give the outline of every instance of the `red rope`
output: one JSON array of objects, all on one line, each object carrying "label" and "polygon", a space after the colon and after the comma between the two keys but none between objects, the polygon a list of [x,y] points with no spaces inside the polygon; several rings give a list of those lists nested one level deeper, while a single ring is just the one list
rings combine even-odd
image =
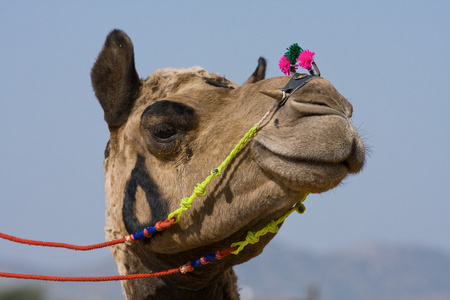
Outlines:
[{"label": "red rope", "polygon": [[92,245],[82,246],[62,243],[39,241],[24,239],[8,235],[0,232],[0,238],[14,242],[19,243],[30,245],[39,246],[51,247],[64,248],[73,250],[86,251],[105,247],[122,243],[126,242],[126,237],[119,239]]},{"label": "red rope", "polygon": [[219,260],[226,256],[231,254],[231,252],[237,251],[238,247],[231,247],[229,248],[223,249],[216,251],[216,256]]},{"label": "red rope", "polygon": [[175,223],[176,219],[175,217],[174,217],[169,220],[167,219],[164,221],[160,221],[155,224],[155,228],[159,231],[162,231],[170,227]]},{"label": "red rope", "polygon": [[[107,281],[130,280],[154,277],[159,277],[181,272],[186,273],[194,270],[196,266],[190,264],[195,263],[195,261],[191,261],[186,264],[180,267],[158,272],[147,273],[141,274],[121,275],[111,276],[89,277],[76,277],[54,276],[27,274],[0,272],[0,277],[9,278],[32,280],[50,281],[65,282],[103,282]],[[235,251],[238,247],[232,247],[230,248],[222,249],[215,252],[215,257],[209,257],[208,262],[205,256],[201,257],[200,260],[203,260],[202,265],[208,263],[217,259],[219,260]]]},{"label": "red rope", "polygon": [[153,277],[157,277],[164,276],[180,272],[180,268],[175,268],[169,270],[158,272],[139,274],[123,275],[110,276],[94,277],[75,277],[53,276],[25,274],[10,273],[0,272],[0,277],[12,278],[21,279],[36,280],[47,281],[70,282],[104,282],[108,281],[129,280],[139,279]]},{"label": "red rope", "polygon": [[[191,266],[191,263],[196,263],[196,261],[192,261],[180,267],[164,271],[140,274],[108,276],[92,277],[76,277],[54,276],[14,273],[0,272],[0,277],[22,279],[48,281],[69,282],[102,282],[107,281],[130,280],[164,276],[180,272],[186,273],[186,272],[194,270],[195,267]],[[125,242],[127,241],[127,237],[97,244],[82,246],[64,243],[48,242],[24,239],[8,235],[0,232],[0,238],[14,242],[30,245],[51,247],[64,248],[74,250],[86,251],[105,247]],[[221,259],[237,249],[237,247],[232,247],[230,248],[222,249],[215,252],[213,257],[209,256],[208,259],[211,260]],[[173,225],[175,219],[172,220],[158,223],[159,228],[163,230]],[[201,265],[209,262],[203,256],[200,260]],[[133,235],[128,236],[132,241]]]}]

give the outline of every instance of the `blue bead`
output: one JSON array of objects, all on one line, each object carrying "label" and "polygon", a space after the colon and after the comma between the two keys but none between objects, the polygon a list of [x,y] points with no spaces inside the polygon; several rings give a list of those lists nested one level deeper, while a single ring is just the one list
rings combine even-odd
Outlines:
[{"label": "blue bead", "polygon": [[208,254],[204,256],[204,260],[208,262],[215,261],[216,259],[216,255],[215,253],[211,253],[209,254]]},{"label": "blue bead", "polygon": [[157,232],[158,232],[154,226],[152,227],[148,227],[146,228],[148,233],[152,235]]},{"label": "blue bead", "polygon": [[140,240],[145,237],[143,231],[141,231],[133,234],[133,238],[136,240]]},{"label": "blue bead", "polygon": [[197,268],[197,267],[202,265],[201,262],[201,261],[199,258],[198,260],[194,260],[190,262],[191,266],[195,268]]}]

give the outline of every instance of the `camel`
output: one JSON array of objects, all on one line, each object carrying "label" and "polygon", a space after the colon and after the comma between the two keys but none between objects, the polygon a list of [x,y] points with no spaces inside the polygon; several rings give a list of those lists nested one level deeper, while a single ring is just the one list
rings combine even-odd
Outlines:
[{"label": "camel", "polygon": [[[199,67],[184,69],[169,68],[156,71],[143,81],[135,70],[133,43],[123,31],[114,30],[108,36],[91,72],[93,88],[104,113],[104,118],[109,128],[110,138],[105,150],[106,240],[117,239],[166,219],[169,213],[177,209],[182,198],[190,195],[197,182],[201,182],[229,153],[242,137],[268,110],[275,103],[269,92],[284,87],[289,80],[289,76],[265,79],[266,61],[260,57],[256,70],[241,87],[217,73],[210,73]],[[220,177],[214,179],[207,188],[207,194],[196,199],[177,224],[147,240],[110,247],[120,274],[148,273],[173,268],[244,239],[248,231],[258,231],[271,220],[281,216],[308,193],[321,193],[336,187],[349,173],[358,173],[363,167],[365,156],[364,146],[352,122],[352,105],[325,79],[317,77],[308,82],[270,115],[258,131],[224,169]],[[262,237],[260,242],[248,246],[237,255],[231,255],[185,274],[178,273],[162,277],[124,281],[122,285],[127,299],[240,299],[232,266],[245,262],[260,254],[275,234],[270,233]]]}]

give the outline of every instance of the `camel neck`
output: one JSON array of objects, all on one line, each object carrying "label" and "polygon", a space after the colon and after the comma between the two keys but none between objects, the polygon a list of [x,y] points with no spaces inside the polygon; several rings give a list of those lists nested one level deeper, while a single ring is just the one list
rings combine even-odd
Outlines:
[{"label": "camel neck", "polygon": [[[184,274],[180,273],[172,274],[167,276],[127,281],[122,282],[128,300],[141,300],[145,299],[152,300],[179,299],[209,299],[213,300],[232,299],[239,299],[237,291],[237,279],[233,270],[223,264],[211,264],[199,267],[195,271]],[[127,257],[134,263],[123,265],[127,273],[145,273],[158,271],[171,268],[176,265],[181,265],[188,260],[184,256],[193,256],[190,254],[182,253],[170,255],[152,253],[143,245],[135,245],[133,251],[127,251]]]},{"label": "camel neck", "polygon": [[200,299],[223,300],[230,300],[239,299],[239,295],[237,291],[236,276],[231,268],[212,279],[206,286],[196,287],[196,277],[184,276],[186,278],[171,278],[167,277],[161,278],[151,278],[143,280],[137,280],[124,282],[123,286],[128,296],[127,300],[168,300],[175,299],[196,300]]}]

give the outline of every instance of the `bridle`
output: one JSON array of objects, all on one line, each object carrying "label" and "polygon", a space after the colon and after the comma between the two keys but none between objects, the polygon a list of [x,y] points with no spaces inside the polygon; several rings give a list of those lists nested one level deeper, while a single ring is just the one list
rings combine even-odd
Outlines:
[{"label": "bridle", "polygon": [[[310,81],[321,75],[315,75],[312,71],[311,75],[295,73],[284,87],[280,89],[283,93],[282,101],[277,101],[273,105],[261,119],[247,132],[222,163],[218,167],[213,169],[208,177],[202,182],[196,185],[191,196],[187,197],[181,199],[179,208],[168,215],[166,220],[157,222],[154,226],[145,228],[141,231],[134,233],[119,239],[87,246],[79,246],[70,244],[38,241],[19,238],[1,233],[0,238],[19,243],[38,246],[65,248],[73,250],[86,251],[124,243],[131,243],[150,238],[155,234],[165,230],[180,221],[183,213],[191,207],[195,198],[207,195],[206,186],[209,185],[213,178],[221,175],[223,169],[237,154],[252,136],[259,130],[266,119],[275,109],[283,106],[292,94],[293,94]],[[268,233],[277,233],[280,225],[292,212],[296,211],[301,214],[305,211],[305,207],[303,203],[308,195],[308,193],[282,216],[275,220],[271,220],[265,227],[260,230],[255,232],[251,231],[248,232],[245,240],[231,244],[229,248],[221,249],[213,253],[209,253],[199,259],[193,260],[179,267],[161,272],[156,272],[144,274],[137,274],[101,277],[63,277],[9,273],[0,272],[0,277],[40,280],[53,281],[95,281],[130,280],[144,278],[163,276],[180,272],[185,273],[192,271],[197,267],[207,264],[213,261],[221,259],[226,256],[232,254],[236,255],[243,250],[245,246],[259,242],[260,238]]]}]

